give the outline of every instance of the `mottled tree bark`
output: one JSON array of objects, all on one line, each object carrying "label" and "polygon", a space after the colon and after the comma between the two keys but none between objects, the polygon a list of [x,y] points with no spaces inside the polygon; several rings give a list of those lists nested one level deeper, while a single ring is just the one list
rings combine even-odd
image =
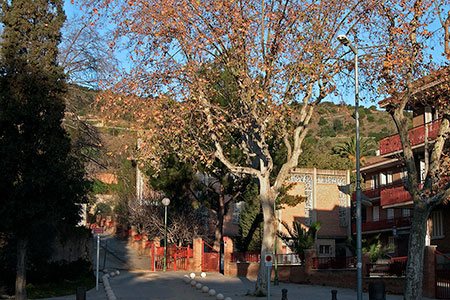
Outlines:
[{"label": "mottled tree bark", "polygon": [[424,256],[425,241],[427,230],[427,222],[429,211],[425,208],[420,208],[416,206],[414,210],[414,217],[412,223],[409,240],[408,258],[407,265],[406,279],[404,299],[409,300],[417,300],[422,299],[423,262]]},{"label": "mottled tree bark", "polygon": [[267,289],[267,285],[271,283],[267,279],[267,268],[264,262],[264,256],[267,254],[272,254],[273,250],[275,231],[276,222],[274,212],[274,203],[276,196],[271,191],[270,184],[268,176],[266,178],[259,178],[260,182],[260,198],[263,214],[264,221],[263,226],[263,239],[261,247],[261,261],[259,266],[259,270],[256,284],[255,289],[255,295],[266,295]]}]

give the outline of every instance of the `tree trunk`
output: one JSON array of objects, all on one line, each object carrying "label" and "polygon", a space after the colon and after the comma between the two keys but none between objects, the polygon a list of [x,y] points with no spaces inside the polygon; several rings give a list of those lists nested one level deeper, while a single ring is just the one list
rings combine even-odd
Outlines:
[{"label": "tree trunk", "polygon": [[424,251],[428,217],[429,213],[428,208],[420,208],[416,203],[414,213],[409,240],[409,244],[407,266],[405,289],[404,300],[417,300],[422,299],[422,290],[423,268]]},{"label": "tree trunk", "polygon": [[26,285],[26,265],[27,243],[27,239],[22,237],[23,238],[18,238],[17,243],[17,258],[16,271],[15,294],[15,300],[27,300]]},{"label": "tree trunk", "polygon": [[222,240],[223,228],[223,222],[225,209],[224,198],[223,187],[224,186],[220,185],[219,196],[219,207],[217,211],[217,219],[215,231],[214,249],[218,251],[222,250],[221,249]]},{"label": "tree trunk", "polygon": [[260,195],[259,195],[263,213],[263,229],[263,239],[261,249],[261,256],[258,275],[256,283],[255,291],[255,295],[260,296],[266,295],[267,290],[268,279],[267,268],[264,262],[264,255],[273,253],[273,249],[275,233],[275,223],[274,209],[273,204],[275,200],[275,196],[271,192],[269,178],[265,178],[259,179],[260,185]]},{"label": "tree trunk", "polygon": [[219,253],[219,272],[222,272],[222,259],[224,252],[224,245],[222,240],[223,238],[223,222],[225,210],[225,205],[224,198],[223,187],[224,186],[220,185],[219,200],[219,207],[217,211],[217,219],[215,233],[214,249],[218,251]]}]

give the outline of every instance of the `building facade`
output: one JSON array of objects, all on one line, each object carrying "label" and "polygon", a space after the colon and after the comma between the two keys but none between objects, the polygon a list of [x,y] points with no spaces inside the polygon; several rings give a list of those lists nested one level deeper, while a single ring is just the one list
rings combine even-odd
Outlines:
[{"label": "building facade", "polygon": [[[402,145],[398,134],[383,138],[379,143],[379,148],[377,152],[377,156],[370,159],[361,167],[361,173],[365,182],[362,193],[362,229],[363,239],[369,240],[378,236],[384,246],[390,247],[389,254],[393,257],[407,256],[408,248],[408,241],[413,215],[413,203],[410,194],[404,187],[408,175],[402,159]],[[409,130],[410,141],[417,164],[419,188],[425,178],[427,164],[426,149],[431,149],[433,143],[437,136],[441,121],[440,117],[433,107],[433,101],[429,100],[416,103],[407,107],[413,112],[412,119],[413,128]],[[437,245],[438,251],[450,253],[450,212],[448,205],[442,203],[432,211],[429,217],[426,244],[431,245]],[[390,102],[385,100],[379,103],[382,108]],[[352,229],[355,234],[355,224]],[[353,201],[355,201],[355,194],[353,194]]]},{"label": "building facade", "polygon": [[[344,256],[348,255],[346,248],[346,242],[351,233],[351,212],[350,181],[350,171],[324,170],[312,168],[296,168],[291,171],[289,178],[286,183],[290,185],[289,195],[296,196],[301,196],[305,199],[295,206],[282,205],[281,209],[277,210],[276,215],[279,220],[279,225],[278,230],[282,232],[287,230],[281,224],[283,221],[291,227],[294,221],[298,222],[306,229],[314,222],[320,222],[321,227],[317,234],[315,246],[317,256],[322,257],[327,257]],[[245,205],[244,201],[233,204],[224,221],[224,235],[229,236],[236,236],[239,232],[239,221],[240,215]],[[285,245],[279,244],[279,251],[283,253],[289,252],[289,248]]]}]

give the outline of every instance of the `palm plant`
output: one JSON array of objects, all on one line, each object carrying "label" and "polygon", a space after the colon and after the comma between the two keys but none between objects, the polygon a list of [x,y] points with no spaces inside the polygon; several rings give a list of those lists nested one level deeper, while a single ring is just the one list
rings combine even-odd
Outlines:
[{"label": "palm plant", "polygon": [[[352,161],[356,162],[356,138],[354,135],[343,143],[334,146],[332,150],[334,154],[338,154],[340,156],[344,158],[348,158],[352,159]],[[376,145],[372,139],[368,138],[363,138],[359,138],[360,144],[360,156],[362,161],[364,161],[366,157],[374,155],[375,149],[376,149]]]},{"label": "palm plant", "polygon": [[312,248],[314,244],[316,237],[317,233],[320,229],[321,225],[320,222],[316,222],[312,223],[308,230],[302,227],[301,223],[293,221],[292,229],[286,222],[283,221],[282,224],[286,230],[286,232],[278,232],[278,237],[280,237],[284,242],[294,253],[298,254],[301,260],[304,261],[304,250]]}]

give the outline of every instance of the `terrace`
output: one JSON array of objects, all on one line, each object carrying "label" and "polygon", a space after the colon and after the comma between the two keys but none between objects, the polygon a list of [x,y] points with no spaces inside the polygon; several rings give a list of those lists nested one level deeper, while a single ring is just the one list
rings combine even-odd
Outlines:
[{"label": "terrace", "polygon": [[[420,145],[424,143],[425,139],[425,126],[429,127],[428,128],[428,138],[432,140],[436,139],[438,131],[440,126],[441,120],[437,120],[414,128],[409,131],[410,142],[412,147]],[[381,156],[392,153],[397,152],[402,150],[402,145],[400,140],[400,136],[398,134],[396,135],[389,136],[380,140],[379,145],[380,154]]]}]

